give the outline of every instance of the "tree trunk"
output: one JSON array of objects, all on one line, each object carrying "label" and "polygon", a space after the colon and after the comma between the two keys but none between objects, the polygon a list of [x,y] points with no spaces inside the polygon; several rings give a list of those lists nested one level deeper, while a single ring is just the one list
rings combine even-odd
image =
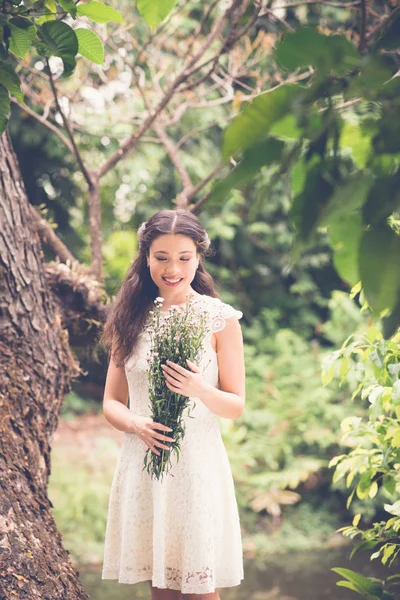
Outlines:
[{"label": "tree trunk", "polygon": [[41,249],[20,172],[7,132],[0,137],[0,599],[61,600],[88,599],[70,561],[69,554],[64,548],[51,511],[52,505],[47,495],[48,480],[51,470],[51,441],[58,424],[58,416],[65,393],[69,391],[71,378],[77,374],[77,365],[70,350],[67,332],[61,328],[60,318],[46,280]]}]

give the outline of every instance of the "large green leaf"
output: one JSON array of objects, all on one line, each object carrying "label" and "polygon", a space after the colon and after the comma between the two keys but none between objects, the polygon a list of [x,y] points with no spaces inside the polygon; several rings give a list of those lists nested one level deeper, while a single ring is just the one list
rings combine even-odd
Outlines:
[{"label": "large green leaf", "polygon": [[57,0],[64,10],[70,13],[73,18],[77,17],[76,16],[77,11],[77,7],[74,1],[72,0]]},{"label": "large green leaf", "polygon": [[375,228],[371,228],[364,233],[361,241],[359,259],[360,274],[366,298],[374,312],[378,314],[385,309],[392,310],[396,304],[400,288],[400,236],[387,226],[382,226]]},{"label": "large green leaf", "polygon": [[390,80],[397,70],[397,64],[393,57],[389,55],[367,55],[362,57],[360,64],[361,69],[359,74],[351,79],[348,89],[344,91],[344,97],[350,99],[359,96],[364,98],[373,100],[378,96],[384,84]]},{"label": "large green leaf", "polygon": [[6,88],[19,102],[24,102],[24,96],[20,88],[20,81],[17,75],[13,69],[11,65],[4,62],[0,62],[0,84]]},{"label": "large green leaf", "polygon": [[110,21],[121,23],[123,22],[123,17],[119,11],[109,6],[104,5],[102,2],[95,1],[91,1],[86,4],[78,4],[77,11],[78,16],[85,16],[89,18],[93,21],[99,23],[106,23]]},{"label": "large green leaf", "polygon": [[136,5],[140,13],[148,24],[153,28],[156,28],[167,16],[176,4],[178,0],[137,0]]},{"label": "large green leaf", "polygon": [[378,123],[379,129],[379,134],[373,138],[373,148],[377,154],[387,153],[400,154],[400,120],[398,117],[400,109],[399,103],[398,104],[386,109],[385,113]]},{"label": "large green leaf", "polygon": [[9,49],[12,53],[21,58],[25,57],[31,46],[32,41],[36,35],[37,29],[28,19],[17,18],[9,19],[8,25],[10,30]]},{"label": "large green leaf", "polygon": [[306,180],[301,191],[293,200],[290,214],[293,225],[296,231],[296,241],[295,248],[297,251],[303,249],[310,244],[317,226],[319,216],[328,202],[333,190],[332,184],[323,171],[320,160],[313,160],[312,166],[308,166]]},{"label": "large green leaf", "polygon": [[337,187],[321,214],[319,220],[319,225],[328,225],[338,217],[352,212],[360,208],[366,200],[367,196],[372,184],[372,176],[365,172],[358,172],[348,178],[344,184]]},{"label": "large green leaf", "polygon": [[302,27],[293,32],[286,33],[276,47],[275,53],[276,59],[281,66],[289,70],[294,70],[301,67],[305,68],[310,65],[315,67],[322,73],[328,73],[332,70],[339,74],[344,74],[358,65],[359,59],[359,55],[354,45],[343,36],[339,35],[326,36],[318,32],[315,28],[309,27]]},{"label": "large green leaf", "polygon": [[92,31],[88,29],[78,28],[74,30],[76,35],[78,39],[78,52],[93,62],[101,65],[104,61],[104,49],[101,41],[98,35]]},{"label": "large green leaf", "polygon": [[2,85],[0,85],[0,135],[4,132],[8,122],[10,114],[10,100],[8,90]]},{"label": "large green leaf", "polygon": [[261,136],[265,136],[275,122],[281,120],[284,116],[292,111],[294,102],[301,102],[304,92],[304,88],[294,85],[284,85],[269,92],[266,92],[256,97],[252,101],[232,122],[225,131],[223,145],[223,155],[225,160],[239,151],[242,151],[249,147]]},{"label": "large green leaf", "polygon": [[359,168],[365,168],[371,152],[371,134],[365,131],[357,124],[345,122],[341,130],[340,137],[340,148],[350,148],[352,152],[354,162],[356,163]]},{"label": "large green leaf", "polygon": [[331,570],[335,572],[343,577],[348,581],[352,583],[363,592],[367,594],[367,599],[381,593],[383,590],[382,582],[379,579],[366,577],[358,573],[348,569],[344,568],[332,568]]},{"label": "large green leaf", "polygon": [[369,192],[366,202],[363,207],[363,213],[365,222],[375,224],[382,222],[390,216],[395,211],[400,210],[400,171],[394,174],[379,178],[375,181]]},{"label": "large green leaf", "polygon": [[284,143],[273,138],[268,138],[255,144],[244,153],[242,161],[233,169],[225,179],[218,181],[215,185],[211,196],[208,202],[213,202],[221,200],[227,196],[232,188],[236,188],[244,185],[254,177],[259,172],[262,167],[271,163],[279,159],[284,148]]},{"label": "large green leaf", "polygon": [[74,55],[70,54],[71,55],[65,54],[62,57],[62,59],[64,67],[63,77],[67,77],[72,74],[76,66],[76,60]]},{"label": "large green leaf", "polygon": [[341,278],[352,286],[356,284],[360,278],[358,265],[359,261],[359,248],[363,230],[362,216],[359,211],[346,215],[342,215],[329,225],[329,234],[331,245],[334,251],[333,262],[336,270]]},{"label": "large green leaf", "polygon": [[69,62],[69,57],[77,55],[78,49],[78,41],[75,32],[70,26],[63,22],[59,21],[51,21],[43,24],[39,30],[40,35],[49,47],[54,55],[62,58],[66,57]]}]

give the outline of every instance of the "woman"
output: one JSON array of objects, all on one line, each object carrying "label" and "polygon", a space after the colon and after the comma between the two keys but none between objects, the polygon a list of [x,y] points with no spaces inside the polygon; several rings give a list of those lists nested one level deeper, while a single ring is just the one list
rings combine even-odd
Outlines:
[{"label": "woman", "polygon": [[[149,580],[153,600],[203,599],[219,600],[218,588],[238,586],[243,578],[243,558],[239,517],[230,465],[220,432],[218,417],[235,419],[241,416],[245,402],[245,374],[242,335],[239,320],[243,314],[219,299],[211,275],[205,270],[204,259],[210,244],[207,234],[198,219],[189,210],[161,210],[139,228],[139,251],[108,314],[102,340],[110,349],[111,354],[104,395],[104,417],[117,429],[125,432],[110,494],[102,578],[131,584]],[[191,418],[184,414],[186,428],[179,459],[162,481],[154,480],[143,469],[143,459],[148,448],[157,454],[172,441],[167,427],[152,420],[149,402],[146,324],[156,296],[164,298],[162,319],[172,305],[184,306],[189,295],[193,298],[192,308],[206,309],[211,329],[204,339],[205,354],[198,365],[190,363],[186,369],[172,362],[163,370],[168,389],[196,400],[196,407],[190,411]]]}]

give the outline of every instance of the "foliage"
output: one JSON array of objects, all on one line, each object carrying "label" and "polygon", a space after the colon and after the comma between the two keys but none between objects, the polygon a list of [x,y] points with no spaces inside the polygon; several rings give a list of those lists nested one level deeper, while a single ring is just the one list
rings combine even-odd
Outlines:
[{"label": "foliage", "polygon": [[[338,451],[337,440],[341,420],[352,411],[351,403],[345,401],[345,390],[320,388],[320,361],[325,352],[320,349],[316,341],[309,342],[289,330],[280,330],[271,335],[266,332],[263,317],[253,321],[250,333],[246,330],[246,336],[251,338],[251,344],[245,344],[246,374],[246,409],[242,417],[234,422],[223,422],[223,432],[235,479],[238,484],[238,497],[244,513],[254,513],[270,515],[276,524],[280,523],[283,507],[298,503],[304,494],[311,495],[316,505],[324,495],[323,490],[329,488],[329,473],[327,468],[330,458]],[[341,301],[336,297],[335,316],[336,323],[346,311],[347,298],[343,293]],[[360,319],[359,314],[350,326],[356,328]]]},{"label": "foliage", "polygon": [[[360,550],[372,551],[371,560],[379,557],[384,565],[393,566],[400,553],[398,534],[400,527],[400,503],[397,499],[400,488],[399,460],[400,454],[400,331],[386,341],[378,327],[371,325],[363,336],[350,336],[338,351],[333,353],[327,370],[336,372],[342,382],[349,381],[355,389],[351,399],[359,398],[368,401],[368,418],[350,416],[341,423],[343,441],[351,448],[349,453],[336,456],[329,464],[335,467],[334,484],[344,478],[346,486],[352,490],[347,503],[348,508],[355,497],[363,502],[376,497],[386,512],[383,519],[364,530],[359,527],[362,511],[355,515],[352,525],[340,528],[344,535],[352,539],[360,535],[361,539],[354,548],[353,553]],[[400,582],[400,576],[390,577],[384,582],[364,579],[350,571],[345,573],[338,569],[335,571],[347,578],[347,582],[339,582],[369,598],[395,598],[388,590]]]},{"label": "foliage", "polygon": [[[84,3],[71,0],[2,0],[0,7],[0,134],[5,130],[10,114],[10,94],[20,102],[24,102],[24,95],[22,91],[15,59],[26,59],[28,53],[46,60],[52,57],[59,57],[63,64],[63,76],[67,77],[72,74],[76,66],[76,57],[79,53],[94,63],[102,64],[104,60],[104,50],[102,42],[98,35],[86,26],[77,28],[74,22],[81,17],[86,17],[96,23],[122,22],[122,14],[112,7],[95,0]],[[156,3],[145,0],[139,0],[138,8],[143,16],[151,26],[155,27],[166,17],[175,4],[177,0],[160,0]]]},{"label": "foliage", "polygon": [[89,447],[93,447],[90,452],[87,447],[85,452],[79,453],[79,448],[68,448],[58,447],[52,451],[52,470],[49,480],[49,497],[53,506],[53,513],[57,526],[62,533],[65,546],[69,549],[74,560],[79,564],[93,561],[99,563],[102,557],[110,488],[112,478],[119,452],[119,446],[113,441],[104,437],[90,440]]},{"label": "foliage", "polygon": [[400,78],[395,76],[399,68],[400,24],[400,9],[395,7],[368,42],[361,53],[352,42],[342,35],[325,35],[312,28],[300,28],[284,35],[275,48],[275,58],[283,73],[295,70],[306,80],[306,85],[285,83],[260,94],[250,102],[225,130],[222,152],[225,159],[234,156],[239,163],[225,182],[216,183],[213,193],[217,196],[221,187],[241,187],[267,163],[274,171],[272,182],[290,170],[293,199],[291,209],[291,219],[296,231],[295,256],[314,245],[320,228],[327,229],[334,256],[334,265],[342,279],[352,286],[361,280],[365,295],[375,317],[386,311],[392,311],[392,318],[386,322],[387,333],[393,332],[400,315],[400,239],[387,219],[400,207],[399,134]]},{"label": "foliage", "polygon": [[85,414],[89,412],[93,412],[97,413],[99,409],[98,402],[94,401],[89,398],[83,398],[74,392],[72,391],[66,395],[63,404],[61,411],[60,416],[66,421],[70,419],[74,419],[77,415],[81,415]]}]

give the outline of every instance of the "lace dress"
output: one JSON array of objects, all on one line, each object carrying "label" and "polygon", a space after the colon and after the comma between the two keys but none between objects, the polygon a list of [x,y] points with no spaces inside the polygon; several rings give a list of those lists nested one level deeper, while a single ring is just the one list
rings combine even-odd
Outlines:
[{"label": "lace dress", "polygon": [[[133,433],[124,433],[119,456],[111,487],[106,530],[102,579],[118,579],[119,583],[131,584],[151,580],[154,587],[172,589],[191,594],[208,594],[219,588],[237,586],[243,578],[243,556],[240,523],[231,469],[221,435],[218,417],[197,398],[196,406],[190,413],[193,418],[185,418],[186,432],[181,444],[180,457],[161,481],[153,480],[143,467],[144,456],[148,446]],[[242,318],[242,313],[219,299],[199,294],[192,307],[206,305],[212,330],[206,335],[204,355],[198,365],[206,381],[218,388],[218,370],[217,355],[211,344],[212,333],[225,328],[227,318]],[[135,351],[126,363],[125,367],[129,388],[129,408],[136,414],[151,416],[151,410],[149,406],[147,353],[149,349],[149,339],[144,328]]]}]

